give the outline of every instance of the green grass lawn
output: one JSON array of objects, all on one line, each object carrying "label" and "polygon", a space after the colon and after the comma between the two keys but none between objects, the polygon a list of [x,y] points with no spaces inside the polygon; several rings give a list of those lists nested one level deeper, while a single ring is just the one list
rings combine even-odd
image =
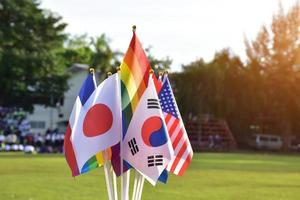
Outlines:
[{"label": "green grass lawn", "polygon": [[[194,156],[191,166],[183,177],[170,176],[167,185],[159,184],[154,188],[148,183],[145,184],[143,195],[143,199],[148,200],[160,199],[165,200],[169,199],[174,200],[199,200],[203,199],[210,200],[255,200],[259,199],[264,200],[271,200],[300,199],[300,156],[292,155],[248,154],[228,153],[197,153]],[[68,167],[62,155],[31,155],[0,153],[0,200],[12,199],[29,200],[59,200],[64,199],[68,200],[103,199],[107,199],[104,177],[102,168],[97,169],[76,178],[72,178]]]}]

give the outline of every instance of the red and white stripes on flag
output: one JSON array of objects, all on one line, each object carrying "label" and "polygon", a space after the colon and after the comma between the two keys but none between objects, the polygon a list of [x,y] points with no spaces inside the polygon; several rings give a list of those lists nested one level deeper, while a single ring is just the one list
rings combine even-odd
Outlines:
[{"label": "red and white stripes on flag", "polygon": [[191,161],[193,154],[193,152],[186,132],[183,124],[181,120],[167,113],[164,113],[165,119],[166,124],[170,139],[174,150],[175,158],[171,160],[167,168],[168,171],[181,176],[185,171]]},{"label": "red and white stripes on flag", "polygon": [[179,111],[170,83],[167,76],[165,76],[163,82],[157,81],[156,83],[161,86],[156,86],[157,90],[159,88],[158,94],[162,110],[163,111],[168,132],[173,148],[175,155],[168,165],[166,169],[171,172],[177,175],[183,175],[190,163],[193,155],[193,151],[186,131],[181,117]]}]

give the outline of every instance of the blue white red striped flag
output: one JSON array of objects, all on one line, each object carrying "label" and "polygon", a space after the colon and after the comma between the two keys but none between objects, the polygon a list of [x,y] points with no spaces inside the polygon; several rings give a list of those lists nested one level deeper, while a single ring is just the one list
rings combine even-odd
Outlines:
[{"label": "blue white red striped flag", "polygon": [[163,113],[165,118],[165,122],[167,127],[168,133],[171,140],[175,155],[168,165],[167,170],[177,175],[183,175],[190,163],[193,155],[193,151],[183,122],[172,90],[168,77],[165,74],[163,82],[160,82],[161,86],[158,95]]}]

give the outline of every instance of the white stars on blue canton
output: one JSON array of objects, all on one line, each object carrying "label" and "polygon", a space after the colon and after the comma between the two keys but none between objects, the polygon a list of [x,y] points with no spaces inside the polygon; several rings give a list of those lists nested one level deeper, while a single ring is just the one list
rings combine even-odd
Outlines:
[{"label": "white stars on blue canton", "polygon": [[172,115],[177,118],[178,118],[178,116],[174,101],[172,94],[172,92],[168,83],[168,81],[165,81],[158,96],[159,98],[161,107],[163,112],[168,113]]}]

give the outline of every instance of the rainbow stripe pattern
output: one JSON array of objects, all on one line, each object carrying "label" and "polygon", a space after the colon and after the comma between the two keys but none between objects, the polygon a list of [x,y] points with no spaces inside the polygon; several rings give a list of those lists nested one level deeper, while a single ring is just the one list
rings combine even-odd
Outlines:
[{"label": "rainbow stripe pattern", "polygon": [[[103,166],[104,162],[104,151],[98,153],[94,156],[89,159],[84,165],[81,170],[80,174],[86,173],[87,172],[98,167],[99,167]],[[111,158],[111,150],[110,148],[107,150],[108,154],[108,160],[112,159]]]},{"label": "rainbow stripe pattern", "polygon": [[97,154],[91,158],[86,162],[82,168],[80,173],[82,174],[87,172],[98,167],[102,166],[104,162],[103,156],[102,152],[101,152]]},{"label": "rainbow stripe pattern", "polygon": [[151,69],[150,64],[144,51],[138,38],[133,31],[133,36],[127,51],[124,57],[123,61],[121,65],[121,99],[122,103],[123,133],[123,139],[126,133],[134,112],[138,104],[140,99],[147,87],[149,76],[149,70]]}]

